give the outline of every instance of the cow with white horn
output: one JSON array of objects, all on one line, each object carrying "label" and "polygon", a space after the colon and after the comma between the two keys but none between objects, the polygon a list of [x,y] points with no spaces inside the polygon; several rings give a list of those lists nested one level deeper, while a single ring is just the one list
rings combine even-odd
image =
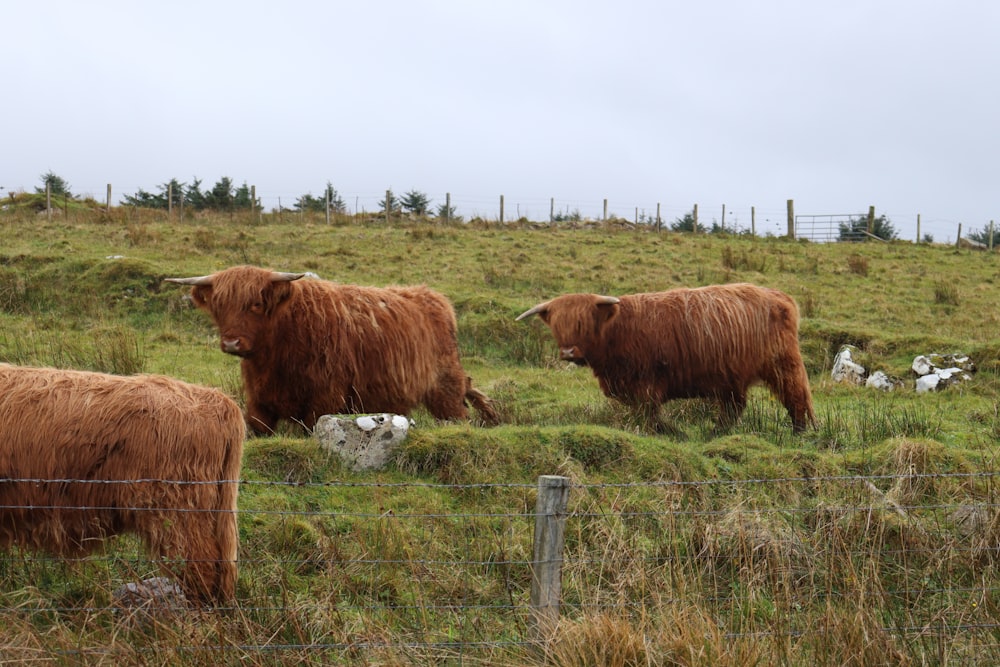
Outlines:
[{"label": "cow with white horn", "polygon": [[593,294],[567,294],[536,305],[516,318],[521,321],[535,314],[548,325],[556,341],[561,359],[591,368],[604,394],[643,411],[656,424],[660,404],[677,398],[708,398],[720,403],[719,429],[729,428],[741,415],[747,403],[748,388],[760,382],[767,386],[787,410],[796,433],[816,423],[807,373],[800,353],[798,337],[799,310],[793,299],[780,291],[747,284],[732,284],[612,297]]}]

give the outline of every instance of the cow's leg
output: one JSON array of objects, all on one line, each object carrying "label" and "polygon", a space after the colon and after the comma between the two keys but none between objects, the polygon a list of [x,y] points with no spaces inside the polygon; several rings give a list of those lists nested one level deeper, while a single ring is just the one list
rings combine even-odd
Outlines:
[{"label": "cow's leg", "polygon": [[256,401],[252,399],[247,400],[246,421],[248,426],[255,435],[268,435],[273,434],[278,421],[278,415],[272,410],[265,408]]},{"label": "cow's leg", "polygon": [[[177,580],[188,598],[200,604],[218,603],[232,598],[235,593],[237,566],[234,554],[224,554],[222,550],[224,537],[235,542],[235,536],[220,536],[219,511],[212,496],[216,491],[215,485],[208,485],[198,491],[199,499],[190,498],[185,501],[174,498],[171,504],[188,505],[183,512],[148,512],[139,530],[144,538],[152,559],[160,564],[163,573]],[[235,520],[229,530],[235,532]]]},{"label": "cow's leg", "polygon": [[731,430],[739,419],[745,409],[747,402],[747,393],[745,389],[734,389],[718,397],[718,401],[720,405],[720,413],[716,428],[717,432],[726,432]]},{"label": "cow's leg", "polygon": [[798,433],[803,431],[810,426],[816,427],[816,422],[809,385],[808,375],[800,355],[797,354],[788,358],[780,367],[777,377],[769,379],[768,384],[775,395],[785,407],[791,419],[794,432]]},{"label": "cow's leg", "polygon": [[448,367],[440,369],[437,378],[437,383],[425,395],[422,402],[435,418],[443,420],[465,420],[468,416],[468,410],[465,401],[466,389],[468,385],[467,376],[458,361]]}]

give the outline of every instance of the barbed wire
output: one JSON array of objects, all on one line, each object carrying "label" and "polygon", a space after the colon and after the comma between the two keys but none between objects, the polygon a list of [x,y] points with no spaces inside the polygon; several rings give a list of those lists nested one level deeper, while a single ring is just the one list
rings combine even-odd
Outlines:
[{"label": "barbed wire", "polygon": [[[71,484],[92,484],[99,485],[157,483],[198,486],[202,485],[239,484],[243,486],[264,486],[318,488],[417,488],[474,489],[515,488],[536,489],[537,483],[518,482],[454,483],[411,482],[351,481],[332,480],[315,482],[283,480],[225,479],[219,480],[191,480],[164,478],[100,479],[76,478],[25,478],[1,477],[0,483]],[[769,477],[738,479],[679,480],[662,480],[627,482],[586,482],[570,481],[570,487],[580,489],[687,487],[795,483],[838,483],[848,481],[867,481],[943,479],[974,479],[1000,477],[1000,469],[968,472],[894,473]]]},{"label": "barbed wire", "polygon": [[[370,567],[372,572],[405,570],[414,590],[447,572],[474,572],[478,568],[502,568],[507,600],[483,601],[464,593],[461,600],[380,601],[376,576],[368,574],[350,601],[336,596],[314,602],[320,613],[365,615],[383,613],[405,618],[408,631],[416,628],[428,641],[324,641],[320,634],[314,642],[209,643],[152,648],[133,646],[136,656],[168,650],[176,654],[331,654],[379,650],[453,653],[510,649],[534,645],[532,639],[476,639],[435,641],[435,628],[415,625],[427,614],[455,620],[442,623],[463,625],[468,616],[491,615],[519,623],[532,612],[522,585],[536,562],[510,547],[514,540],[524,541],[537,514],[531,506],[517,511],[424,512],[392,510],[392,496],[379,491],[424,488],[461,492],[470,490],[535,492],[535,483],[477,483],[453,484],[428,482],[244,480],[195,481],[153,478],[124,480],[0,478],[0,492],[17,484],[58,485],[204,485],[238,484],[252,491],[282,488],[305,492],[338,488],[373,492],[371,502],[378,502],[379,511],[351,507],[290,509],[256,505],[269,494],[243,493],[236,514],[255,521],[258,517],[318,519],[317,527],[327,518],[355,520],[362,531],[376,522],[448,522],[430,526],[427,534],[411,536],[413,556],[381,555],[366,544],[356,557],[322,546],[307,556],[261,555],[253,550],[239,561],[241,579],[270,581],[305,567],[328,572]],[[705,530],[726,516],[784,517],[882,512],[905,515],[905,526],[952,510],[972,508],[994,518],[1000,505],[992,486],[979,483],[1000,476],[1000,471],[941,473],[897,473],[683,481],[671,480],[601,483],[569,482],[575,497],[564,517],[579,537],[566,547],[560,560],[569,586],[578,586],[576,578],[609,566],[599,540],[591,543],[586,533],[603,522],[652,521],[639,530],[651,534],[674,522]],[[886,634],[943,636],[952,633],[994,633],[1000,630],[1000,621],[972,622],[956,611],[967,600],[996,599],[1000,586],[986,579],[978,586],[951,574],[941,581],[901,579],[876,591],[879,598],[903,600],[941,598],[934,610],[922,609],[879,625]],[[1000,542],[962,543],[958,534],[955,541],[930,540],[853,546],[852,557],[898,559],[891,567],[915,558],[927,563],[966,555],[1000,561]],[[645,545],[628,557],[628,565],[654,572],[681,567],[683,571],[697,572],[733,566],[702,546],[689,550]],[[485,559],[468,549],[451,557],[421,553],[421,540],[432,540],[439,530],[454,530],[457,521],[468,523],[469,543],[476,541],[480,525],[499,520],[511,522],[499,531],[501,544]],[[17,562],[42,568],[88,562],[110,567],[109,580],[155,568],[163,562],[135,555],[64,558],[16,550],[13,555],[0,556],[0,568],[9,573]],[[889,501],[875,485],[951,480],[983,498],[929,503]],[[255,584],[244,590],[236,604],[215,608],[219,613],[241,617],[248,613],[276,619],[302,612],[281,590]],[[624,598],[598,588],[589,599],[572,597],[562,603],[566,614],[617,613],[643,614],[646,600]],[[776,486],[830,485],[848,494],[846,502],[830,503],[814,496],[795,495],[739,501],[739,493],[755,485]],[[21,601],[0,606],[0,614],[116,615],[127,613],[114,604],[51,605]],[[41,506],[9,502],[0,506],[0,512],[42,511],[233,512],[229,510],[195,508],[49,505]],[[700,594],[657,598],[660,604],[683,605],[695,600],[724,610],[741,608],[747,601],[737,588],[716,590],[710,585]],[[814,627],[798,627],[792,617],[779,627],[725,633],[726,639],[797,638],[815,631]],[[731,508],[684,506],[682,493],[701,493],[706,487],[718,488],[726,498],[738,500]],[[664,507],[638,510],[617,507],[615,490],[649,490],[667,495],[644,497]],[[857,590],[825,588],[811,592],[811,600],[854,600]],[[116,649],[78,647],[51,652],[68,658],[117,654]],[[323,537],[337,544],[336,533]],[[512,591],[510,578],[520,583]],[[855,501],[855,493],[869,500]]]}]

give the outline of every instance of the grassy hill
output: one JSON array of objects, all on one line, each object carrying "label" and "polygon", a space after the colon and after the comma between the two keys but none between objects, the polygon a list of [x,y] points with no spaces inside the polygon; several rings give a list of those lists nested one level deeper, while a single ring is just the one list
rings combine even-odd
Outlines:
[{"label": "grassy hill", "polygon": [[[106,658],[184,664],[219,661],[211,645],[272,647],[248,653],[259,663],[333,659],[376,663],[743,664],[753,662],[905,664],[931,654],[935,664],[971,659],[999,637],[997,628],[961,631],[997,614],[995,580],[1000,530],[992,479],[1000,434],[1000,262],[994,254],[907,243],[817,244],[778,239],[659,233],[600,226],[576,229],[531,225],[398,223],[292,215],[222,216],[166,221],[161,213],[119,210],[61,214],[52,221],[23,211],[0,215],[0,361],[129,373],[150,371],[221,388],[242,401],[237,359],[220,353],[214,327],[163,277],[201,275],[239,263],[315,273],[328,280],[373,285],[425,283],[451,298],[457,310],[463,362],[477,385],[497,401],[505,424],[488,430],[469,424],[436,424],[423,410],[394,467],[382,473],[352,474],[321,453],[309,435],[290,427],[247,443],[242,495],[239,605],[194,622],[190,615],[125,629],[106,599],[123,569],[147,573],[134,543],[121,539],[106,561],[66,565],[19,554],[2,564],[0,643],[19,659],[104,645]],[[764,390],[754,390],[747,413],[731,434],[713,431],[715,408],[700,401],[673,401],[662,412],[676,433],[654,436],[636,416],[604,398],[589,370],[560,364],[549,331],[538,321],[514,323],[517,313],[565,291],[620,294],[741,281],[774,287],[793,295],[802,309],[801,340],[820,426],[795,437],[782,407]],[[523,515],[532,511],[535,479],[542,474],[565,474],[575,482],[564,585],[564,620],[546,655],[530,648],[524,620],[531,536]],[[939,393],[916,395],[909,367],[916,354],[968,353],[980,369],[971,382]],[[908,379],[908,387],[888,394],[833,383],[828,373],[842,344],[856,345],[863,365]],[[933,641],[918,632],[891,631],[938,622]]]}]

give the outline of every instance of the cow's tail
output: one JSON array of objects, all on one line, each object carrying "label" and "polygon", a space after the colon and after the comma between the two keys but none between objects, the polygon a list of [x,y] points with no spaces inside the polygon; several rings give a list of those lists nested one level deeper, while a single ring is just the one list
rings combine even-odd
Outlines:
[{"label": "cow's tail", "polygon": [[222,473],[216,512],[216,537],[219,548],[220,557],[217,567],[217,588],[213,594],[217,601],[231,600],[235,595],[237,576],[238,547],[237,502],[242,461],[243,445],[245,438],[245,424],[241,413],[237,412],[226,426],[226,445],[222,465]]},{"label": "cow's tail", "polygon": [[465,399],[466,403],[477,410],[480,418],[483,423],[488,426],[494,426],[500,424],[500,417],[493,405],[493,401],[482,392],[472,386],[472,379],[467,377],[466,382]]}]

